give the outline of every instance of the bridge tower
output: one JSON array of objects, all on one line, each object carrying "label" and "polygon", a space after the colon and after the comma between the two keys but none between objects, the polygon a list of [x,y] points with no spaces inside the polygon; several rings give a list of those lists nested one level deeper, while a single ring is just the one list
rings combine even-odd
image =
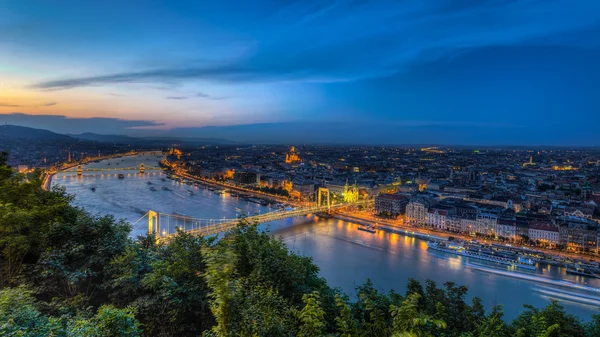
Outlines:
[{"label": "bridge tower", "polygon": [[325,197],[326,204],[328,208],[328,210],[331,206],[329,189],[324,187],[319,187],[317,191],[317,206],[322,206],[323,198],[324,195]]},{"label": "bridge tower", "polygon": [[145,172],[145,168],[144,163],[141,163],[140,165],[140,169],[139,169],[142,174]]},{"label": "bridge tower", "polygon": [[160,235],[160,228],[159,213],[155,212],[156,211],[149,210],[148,213],[148,234],[156,234],[157,239]]},{"label": "bridge tower", "polygon": [[82,165],[80,164],[78,164],[77,169],[77,175],[80,176],[81,176],[83,172]]}]

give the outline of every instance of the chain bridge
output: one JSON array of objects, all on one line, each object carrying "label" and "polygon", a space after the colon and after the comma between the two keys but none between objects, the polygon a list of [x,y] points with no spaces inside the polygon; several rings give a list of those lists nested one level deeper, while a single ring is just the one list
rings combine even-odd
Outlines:
[{"label": "chain bridge", "polygon": [[101,168],[84,168],[81,164],[77,165],[77,169],[76,171],[77,175],[81,176],[85,172],[94,172],[127,171],[134,171],[139,170],[140,173],[144,173],[146,171],[163,171],[166,169],[159,167],[146,167],[143,163],[139,166],[131,167],[123,167]]},{"label": "chain bridge", "polygon": [[362,200],[348,203],[330,204],[327,198],[327,203],[323,205],[318,205],[307,207],[298,207],[293,209],[276,211],[258,215],[244,216],[234,219],[205,219],[195,218],[183,215],[156,212],[151,210],[136,222],[136,223],[147,217],[148,222],[148,233],[156,235],[159,240],[167,240],[175,235],[178,229],[191,234],[207,236],[216,234],[230,230],[236,227],[239,222],[243,219],[252,224],[260,224],[295,217],[318,213],[327,212],[331,210],[347,207],[366,205],[373,203],[373,199]]}]

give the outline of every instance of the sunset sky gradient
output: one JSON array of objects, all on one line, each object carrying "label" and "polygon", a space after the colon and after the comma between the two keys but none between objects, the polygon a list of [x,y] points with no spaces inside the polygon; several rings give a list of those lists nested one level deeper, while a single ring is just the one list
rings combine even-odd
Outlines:
[{"label": "sunset sky gradient", "polygon": [[140,135],[177,135],[224,138],[252,142],[308,142],[405,144],[410,143],[600,145],[596,129],[600,119],[600,0],[443,0],[421,1],[414,0],[246,1],[88,1],[0,0],[0,122],[42,127],[59,132],[89,132]]}]

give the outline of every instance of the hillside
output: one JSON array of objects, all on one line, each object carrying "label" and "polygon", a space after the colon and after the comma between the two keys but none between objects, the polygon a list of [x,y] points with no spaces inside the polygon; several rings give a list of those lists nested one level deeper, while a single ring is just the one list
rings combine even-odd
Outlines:
[{"label": "hillside", "polygon": [[66,135],[59,134],[46,130],[42,129],[38,129],[14,125],[10,125],[6,124],[0,126],[0,138],[13,138],[17,139],[40,140],[72,140],[74,139]]}]

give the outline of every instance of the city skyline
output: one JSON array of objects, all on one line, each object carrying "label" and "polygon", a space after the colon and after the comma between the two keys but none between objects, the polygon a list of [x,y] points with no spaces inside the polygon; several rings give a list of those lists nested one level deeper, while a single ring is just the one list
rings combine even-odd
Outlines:
[{"label": "city skyline", "polygon": [[0,122],[42,128],[61,133],[89,132],[141,136],[217,137],[241,142],[407,144],[435,143],[465,145],[600,145],[593,128],[600,120],[600,99],[595,91],[600,87],[600,3],[585,0],[574,4],[565,0],[539,1],[436,1],[425,3],[414,1],[311,1],[279,3],[275,1],[261,0],[251,4],[190,2],[86,2],[9,1],[2,4],[0,19]]}]

